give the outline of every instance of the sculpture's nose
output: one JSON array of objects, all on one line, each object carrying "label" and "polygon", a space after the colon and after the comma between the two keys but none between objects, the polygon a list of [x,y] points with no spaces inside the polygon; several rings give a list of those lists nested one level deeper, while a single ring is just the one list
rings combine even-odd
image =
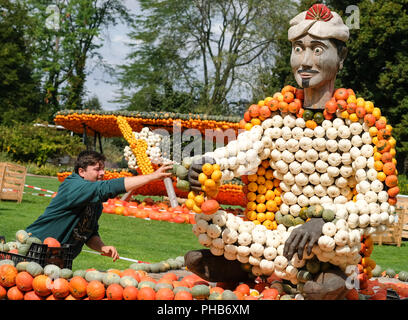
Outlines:
[{"label": "sculpture's nose", "polygon": [[306,48],[304,51],[303,60],[302,58],[301,66],[303,70],[309,70],[312,68],[313,64],[313,52],[310,48]]}]

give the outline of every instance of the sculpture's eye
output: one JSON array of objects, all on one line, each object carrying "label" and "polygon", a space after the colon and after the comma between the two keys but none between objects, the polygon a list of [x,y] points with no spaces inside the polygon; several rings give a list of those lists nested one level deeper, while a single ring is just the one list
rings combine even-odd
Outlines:
[{"label": "sculpture's eye", "polygon": [[303,51],[302,47],[298,46],[296,46],[295,48],[294,46],[294,51],[297,53],[301,53]]},{"label": "sculpture's eye", "polygon": [[323,48],[319,47],[315,47],[317,48],[314,48],[314,53],[315,55],[319,55],[323,53]]}]

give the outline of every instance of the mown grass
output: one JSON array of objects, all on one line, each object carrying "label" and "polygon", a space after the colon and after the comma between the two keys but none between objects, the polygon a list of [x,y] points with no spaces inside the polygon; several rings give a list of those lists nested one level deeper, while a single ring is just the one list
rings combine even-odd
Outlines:
[{"label": "mown grass", "polygon": [[[116,246],[120,256],[137,260],[149,262],[156,262],[183,255],[190,250],[202,248],[191,230],[192,225],[171,223],[163,221],[151,221],[128,217],[106,214],[102,214],[99,224],[101,236],[105,244]],[[14,237],[17,230],[26,228],[30,224],[41,214],[49,203],[52,198],[24,194],[23,201],[19,204],[8,201],[0,201],[0,235],[4,235],[8,241]],[[383,268],[392,268],[398,272],[402,270],[408,271],[408,241],[403,241],[401,247],[386,245],[380,246],[376,245],[371,257]],[[95,268],[99,270],[106,270],[112,268],[123,269],[129,267],[133,262],[122,260],[113,261],[109,258],[84,251],[92,251],[85,245],[83,251],[74,261],[73,266],[74,270],[80,269]],[[46,178],[34,176],[27,176],[26,184],[57,191],[60,184],[56,178]],[[25,191],[33,193],[40,192],[26,188]]]}]

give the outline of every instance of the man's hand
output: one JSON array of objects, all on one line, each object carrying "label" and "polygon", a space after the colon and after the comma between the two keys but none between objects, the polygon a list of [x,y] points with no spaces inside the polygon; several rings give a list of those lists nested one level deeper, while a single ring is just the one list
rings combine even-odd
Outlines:
[{"label": "man's hand", "polygon": [[309,256],[312,251],[313,246],[318,240],[322,234],[322,228],[325,222],[322,218],[313,218],[308,222],[293,230],[288,238],[285,243],[284,248],[283,255],[289,260],[291,260],[294,254],[297,252],[298,258],[301,259],[303,258],[303,252],[307,243],[306,252]]},{"label": "man's hand", "polygon": [[193,162],[188,171],[188,180],[190,184],[191,189],[198,192],[202,191],[201,187],[201,183],[198,181],[198,177],[201,172],[202,174],[202,165],[206,163],[215,164],[215,160],[212,158],[207,156],[203,156],[202,158]]},{"label": "man's hand", "polygon": [[173,166],[174,165],[164,165],[160,167],[152,174],[151,173],[153,180],[161,180],[167,177],[171,177],[172,175],[172,173],[167,171],[172,170]]},{"label": "man's hand", "polygon": [[101,255],[111,257],[113,258],[113,262],[115,262],[119,257],[119,255],[115,247],[111,246],[103,246],[101,249],[102,252]]}]

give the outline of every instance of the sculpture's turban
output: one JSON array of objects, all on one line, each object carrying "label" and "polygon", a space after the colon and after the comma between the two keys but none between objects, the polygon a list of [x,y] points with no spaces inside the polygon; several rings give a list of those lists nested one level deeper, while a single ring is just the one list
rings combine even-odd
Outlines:
[{"label": "sculpture's turban", "polygon": [[333,38],[346,42],[349,38],[349,28],[344,24],[342,19],[339,14],[332,12],[324,5],[320,4],[311,7],[310,9],[299,14],[290,21],[290,27],[288,31],[288,39],[292,41],[307,33],[313,36],[326,39]]}]

